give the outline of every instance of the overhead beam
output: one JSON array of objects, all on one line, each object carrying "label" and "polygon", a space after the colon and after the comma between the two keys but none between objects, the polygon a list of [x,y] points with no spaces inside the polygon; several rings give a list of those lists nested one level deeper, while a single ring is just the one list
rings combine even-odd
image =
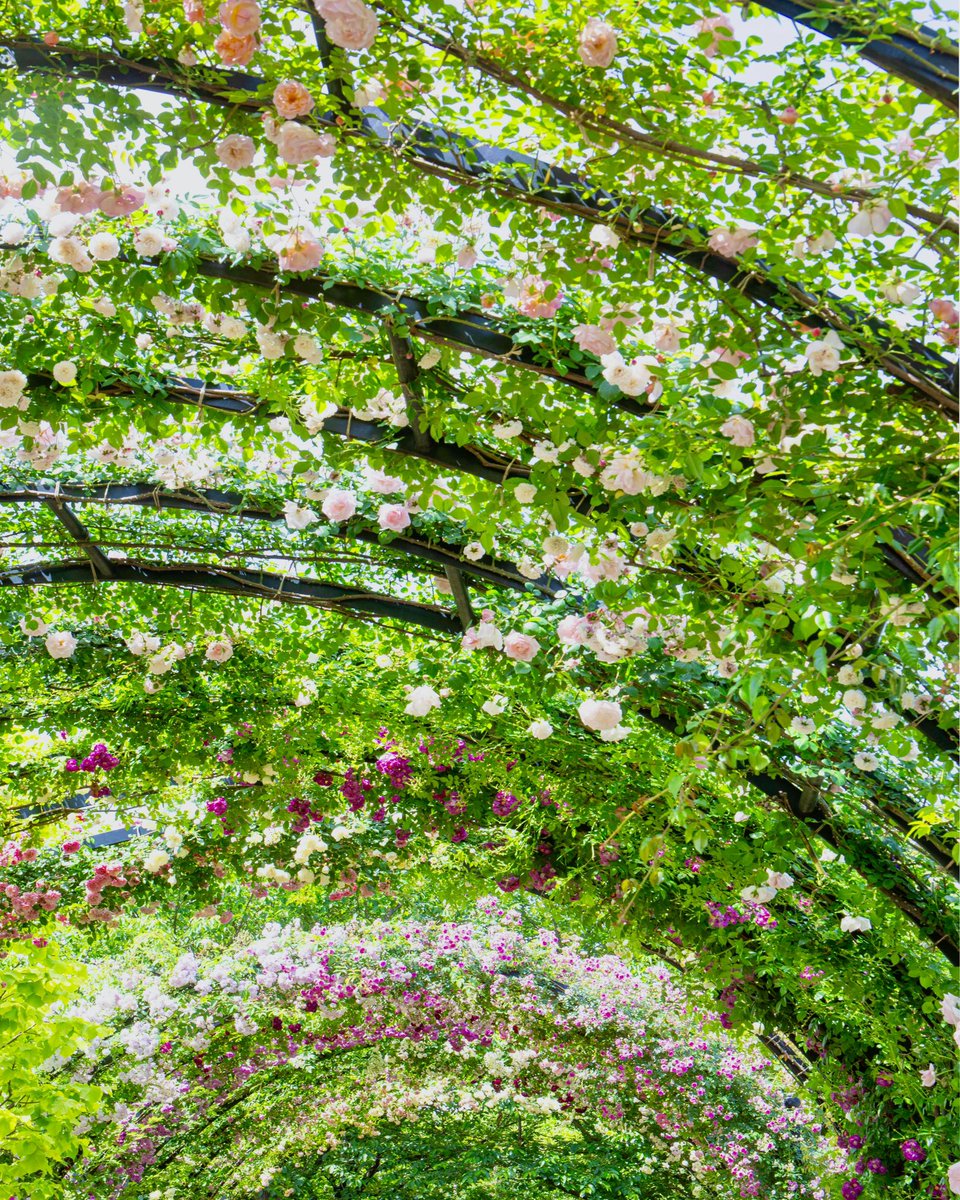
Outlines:
[{"label": "overhead beam", "polygon": [[[112,563],[111,579],[94,579],[98,583],[131,583],[174,587],[185,590],[211,591],[248,598],[355,613],[359,615],[417,625],[444,634],[460,633],[460,623],[455,615],[440,607],[402,600],[364,590],[275,574],[262,570],[234,569],[205,565],[172,566],[127,561]],[[69,562],[32,565],[0,571],[0,588],[92,583],[89,564]]]},{"label": "overhead beam", "polygon": [[98,547],[93,542],[87,529],[76,517],[67,505],[59,489],[51,488],[43,499],[43,503],[54,515],[78,544],[90,562],[95,573],[104,579],[113,579],[113,570],[110,562]]},{"label": "overhead beam", "polygon": [[871,5],[872,15],[860,21],[854,5],[833,3],[823,6],[802,0],[752,0],[759,7],[786,17],[807,28],[855,48],[860,56],[895,77],[910,83],[922,92],[954,111],[958,108],[958,80],[957,63],[960,47],[951,42],[938,30],[922,25],[912,29],[902,28],[881,38],[871,37],[871,25],[877,14]]},{"label": "overhead beam", "polygon": [[[277,524],[285,523],[282,513],[250,503],[241,493],[210,488],[165,489],[151,483],[82,485],[36,483],[25,487],[0,484],[0,504],[33,503],[49,503],[52,496],[57,495],[78,504],[131,506],[145,509],[189,511],[209,516],[218,515]],[[550,596],[561,588],[560,582],[545,576],[532,581],[520,575],[512,564],[487,556],[475,563],[463,558],[459,547],[447,543],[423,540],[400,533],[388,543],[381,543],[377,534],[371,530],[342,528],[336,535],[339,539],[359,541],[420,558],[444,570],[456,570],[497,586],[525,592],[531,586]],[[112,571],[116,564],[106,562]]]}]

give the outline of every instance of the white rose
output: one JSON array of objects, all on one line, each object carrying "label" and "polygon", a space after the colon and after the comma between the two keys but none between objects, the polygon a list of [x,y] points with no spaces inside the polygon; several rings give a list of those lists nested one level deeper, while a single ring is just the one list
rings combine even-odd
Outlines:
[{"label": "white rose", "polygon": [[822,338],[808,345],[804,352],[811,374],[817,377],[825,373],[834,373],[839,367],[844,346],[838,334],[834,331],[830,331]]},{"label": "white rose", "polygon": [[73,656],[77,644],[75,636],[70,632],[53,631],[48,634],[45,640],[45,647],[53,659],[65,659]]},{"label": "white rose", "polygon": [[433,708],[441,706],[441,697],[434,688],[428,685],[423,685],[413,689],[408,693],[405,711],[408,715],[416,717],[425,717]]},{"label": "white rose", "polygon": [[53,376],[56,381],[63,386],[70,386],[75,382],[77,375],[77,367],[74,362],[67,360],[63,360],[58,362],[53,366],[52,371]]},{"label": "white rose", "polygon": [[134,249],[139,257],[155,257],[163,248],[165,237],[163,230],[158,227],[145,227],[139,229],[134,233],[133,244]]},{"label": "white rose", "polygon": [[582,702],[577,709],[581,722],[589,729],[597,731],[609,731],[619,726],[622,716],[621,706],[617,702],[589,699]]},{"label": "white rose", "polygon": [[120,245],[118,239],[112,234],[108,232],[101,232],[93,235],[89,240],[88,249],[93,258],[98,261],[108,261],[117,257],[120,252]]},{"label": "white rose", "polygon": [[170,863],[170,859],[169,854],[165,851],[159,849],[155,849],[148,854],[143,863],[144,868],[148,873],[155,874]]},{"label": "white rose", "polygon": [[527,732],[533,737],[538,740],[543,740],[549,738],[553,732],[553,726],[547,721],[542,719],[532,722],[529,726]]}]

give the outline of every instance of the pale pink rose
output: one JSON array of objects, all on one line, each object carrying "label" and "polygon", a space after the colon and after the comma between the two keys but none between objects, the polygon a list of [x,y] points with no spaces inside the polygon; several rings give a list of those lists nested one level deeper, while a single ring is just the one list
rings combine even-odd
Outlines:
[{"label": "pale pink rose", "polygon": [[499,651],[504,649],[504,638],[498,627],[492,621],[484,619],[480,624],[471,628],[470,633],[474,634],[475,638],[474,648],[484,649],[489,648]]},{"label": "pale pink rose", "polygon": [[571,614],[563,618],[558,624],[556,632],[559,640],[568,645],[584,645],[590,634],[590,625],[586,618],[576,616]]},{"label": "pale pink rose", "polygon": [[563,293],[558,291],[552,299],[546,299],[545,294],[549,284],[547,280],[535,275],[528,275],[521,281],[518,306],[521,313],[531,318],[549,318],[556,314],[563,302]]},{"label": "pale pink rose", "polygon": [[92,184],[84,181],[73,187],[60,188],[56,196],[57,204],[61,211],[76,214],[87,215],[99,207],[102,196],[101,189]]},{"label": "pale pink rose", "polygon": [[955,325],[960,323],[960,313],[955,305],[947,299],[936,299],[929,302],[929,310],[934,317],[936,319],[950,325]]},{"label": "pale pink rose", "polygon": [[528,663],[536,656],[540,649],[540,645],[537,639],[521,632],[515,630],[507,634],[503,643],[503,651],[506,656],[517,661]]},{"label": "pale pink rose", "polygon": [[376,38],[379,28],[379,22],[375,13],[361,0],[315,0],[315,7],[325,22],[326,37],[335,45],[348,50],[360,50],[370,48]]},{"label": "pale pink rose", "polygon": [[948,1169],[948,1181],[951,1191],[955,1195],[960,1195],[960,1162],[951,1165]]},{"label": "pale pink rose", "polygon": [[287,79],[280,82],[275,89],[273,96],[273,102],[279,116],[285,120],[293,119],[308,114],[314,106],[314,100],[308,89],[299,81]]},{"label": "pale pink rose", "polygon": [[678,352],[681,346],[681,332],[671,321],[662,321],[656,323],[652,331],[651,342],[656,349],[665,354],[673,354]]},{"label": "pale pink rose", "polygon": [[214,49],[223,64],[230,66],[244,66],[250,63],[258,48],[257,38],[253,35],[242,37],[234,34],[224,28],[214,41]]},{"label": "pale pink rose", "polygon": [[752,423],[748,420],[735,414],[729,418],[721,425],[720,432],[731,441],[733,445],[741,447],[748,447],[753,445],[755,440],[755,432]]},{"label": "pale pink rose", "polygon": [[329,520],[335,522],[342,522],[348,520],[356,514],[356,500],[352,493],[340,489],[331,489],[327,494],[320,509]]},{"label": "pale pink rose", "polygon": [[936,1069],[933,1063],[930,1063],[927,1069],[920,1073],[920,1081],[924,1087],[932,1087],[936,1085],[937,1079]]},{"label": "pale pink rose", "polygon": [[709,248],[722,256],[730,258],[738,256],[748,249],[755,247],[758,243],[755,229],[747,227],[719,227],[712,230],[708,242]]},{"label": "pale pink rose", "polygon": [[472,245],[466,245],[458,253],[456,262],[458,267],[462,269],[471,269],[476,263],[478,259],[477,253]]},{"label": "pale pink rose", "polygon": [[804,352],[810,372],[817,377],[825,373],[833,373],[839,368],[844,347],[842,341],[836,331],[831,330],[822,338],[808,345]]},{"label": "pale pink rose", "polygon": [[597,18],[590,18],[580,32],[578,40],[578,53],[583,64],[589,67],[607,68],[611,65],[617,52],[617,41],[615,31],[610,24]]},{"label": "pale pink rose", "polygon": [[239,134],[230,134],[217,144],[215,152],[217,157],[224,166],[231,170],[243,169],[251,165],[255,157],[256,147],[252,138]]},{"label": "pale pink rose", "polygon": [[232,642],[227,638],[212,641],[208,646],[205,653],[206,659],[212,662],[219,663],[227,661],[233,654],[233,647]]},{"label": "pale pink rose", "polygon": [[203,24],[205,21],[205,14],[203,0],[183,0],[184,17],[187,23],[194,24]]},{"label": "pale pink rose", "polygon": [[400,532],[411,524],[409,513],[404,505],[382,505],[378,513],[378,523],[382,529],[395,532]]},{"label": "pale pink rose", "polygon": [[290,165],[297,165],[308,162],[318,157],[330,157],[334,152],[337,141],[329,134],[319,134],[308,127],[293,121],[286,121],[277,132],[276,141],[278,156]]},{"label": "pale pink rose", "polygon": [[616,352],[617,344],[611,334],[605,331],[599,325],[585,324],[580,324],[573,330],[573,339],[581,350],[599,357]]},{"label": "pale pink rose", "polygon": [[255,34],[261,26],[261,15],[260,8],[256,0],[224,0],[218,11],[218,18],[223,30],[239,38],[245,38]]},{"label": "pale pink rose", "polygon": [[118,190],[102,193],[98,206],[105,215],[115,217],[128,215],[139,209],[144,204],[145,194],[131,185]]},{"label": "pale pink rose", "polygon": [[609,731],[619,726],[622,718],[622,710],[620,705],[615,702],[589,699],[582,702],[578,708],[578,714],[585,727],[597,731]]},{"label": "pale pink rose", "polygon": [[316,269],[322,260],[324,251],[321,243],[309,238],[302,238],[299,233],[294,233],[278,256],[279,268],[284,271],[299,272],[307,271]]},{"label": "pale pink rose", "polygon": [[884,200],[871,200],[864,203],[848,223],[846,232],[850,235],[864,237],[878,236],[884,233],[893,219],[893,214]]},{"label": "pale pink rose", "polygon": [[700,33],[708,32],[712,34],[712,42],[704,49],[704,53],[709,59],[715,56],[721,43],[727,40],[733,39],[734,35],[731,19],[726,15],[702,19],[699,28]]}]

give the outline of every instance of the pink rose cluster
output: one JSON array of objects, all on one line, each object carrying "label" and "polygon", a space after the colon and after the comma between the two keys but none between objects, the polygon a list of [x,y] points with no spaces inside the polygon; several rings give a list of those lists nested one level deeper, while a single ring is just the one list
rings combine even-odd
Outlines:
[{"label": "pink rose cluster", "polygon": [[379,21],[374,11],[360,0],[314,0],[314,6],[325,24],[325,35],[332,44],[347,50],[355,51],[369,49],[375,40],[379,29]]},{"label": "pink rose cluster", "polygon": [[42,915],[42,911],[54,911],[61,898],[61,893],[53,889],[21,891],[15,883],[9,883],[2,889],[2,893],[10,903],[10,914],[3,914],[7,918],[11,917],[15,920],[29,921],[36,920]]},{"label": "pink rose cluster", "polygon": [[549,318],[555,315],[563,304],[563,293],[558,290],[552,298],[547,299],[546,294],[550,286],[549,282],[541,277],[529,274],[521,282],[518,304],[519,310],[523,315],[533,318]]},{"label": "pink rose cluster", "polygon": [[109,864],[99,864],[95,868],[93,877],[85,881],[85,898],[91,906],[87,919],[107,923],[115,919],[118,914],[108,909],[101,907],[102,895],[106,888],[123,889],[120,894],[124,900],[129,894],[127,890],[135,885],[136,879],[127,875],[124,864],[117,862]]},{"label": "pink rose cluster", "polygon": [[261,10],[256,0],[224,0],[217,13],[221,31],[214,43],[214,49],[225,66],[245,66],[250,62],[258,48],[257,34],[261,25]]},{"label": "pink rose cluster", "polygon": [[129,215],[141,207],[145,199],[145,193],[134,186],[127,186],[103,190],[98,186],[87,181],[82,181],[78,184],[60,188],[56,197],[57,204],[61,211],[79,215],[88,215],[98,209],[107,217],[120,217]]}]

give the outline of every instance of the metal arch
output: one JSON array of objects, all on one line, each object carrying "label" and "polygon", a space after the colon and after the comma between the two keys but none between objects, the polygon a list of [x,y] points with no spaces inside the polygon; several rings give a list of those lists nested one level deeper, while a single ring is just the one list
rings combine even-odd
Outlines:
[{"label": "metal arch", "polygon": [[[73,503],[130,506],[148,509],[165,509],[226,516],[269,523],[283,523],[284,517],[275,511],[248,503],[242,494],[218,489],[196,488],[168,490],[149,483],[103,484],[93,486],[36,484],[17,487],[0,484],[0,504],[35,503],[49,504],[56,498]],[[549,596],[561,588],[559,582],[544,576],[530,581],[520,575],[512,564],[492,558],[477,562],[462,559],[458,547],[442,542],[424,542],[416,537],[398,534],[388,543],[381,543],[374,531],[362,530],[339,530],[336,536],[343,540],[353,539],[424,559],[445,570],[453,569],[500,587],[523,592],[531,585]],[[117,564],[108,561],[109,570],[115,570]]]},{"label": "metal arch", "polygon": [[[458,634],[461,626],[455,615],[437,606],[402,600],[364,590],[247,569],[227,569],[206,565],[170,566],[126,561],[111,563],[113,574],[110,580],[96,579],[98,583],[124,582],[218,592],[255,599],[351,612],[359,615],[418,625],[443,634]],[[89,563],[67,561],[62,563],[29,565],[0,572],[0,587],[22,587],[93,582]]]},{"label": "metal arch", "polygon": [[[614,223],[624,237],[650,245],[653,251],[679,260],[723,283],[735,283],[739,293],[764,306],[775,308],[792,319],[813,314],[828,325],[831,317],[817,311],[818,300],[794,284],[774,282],[757,263],[744,272],[736,263],[689,241],[704,234],[675,215],[651,207],[632,220],[616,214],[632,206],[570,173],[527,155],[490,146],[425,122],[410,125],[390,124],[378,109],[366,109],[359,130],[372,141],[414,161],[420,160],[442,171],[455,172],[498,187],[523,201],[564,206],[571,212]],[[206,70],[189,82],[182,80],[182,68],[172,59],[110,61],[103,53],[44,47],[37,43],[5,42],[20,70],[74,73],[118,86],[172,94],[197,95],[208,102],[260,109],[267,103],[255,96],[267,81],[243,73]],[[915,338],[901,351],[891,328],[876,318],[859,312],[838,297],[827,295],[843,324],[883,339],[880,366],[915,392],[919,402],[956,419],[960,410],[953,394],[956,366]],[[432,318],[433,335],[421,328],[421,336],[499,357],[511,355],[517,364],[549,374],[584,390],[595,390],[582,376],[554,373],[538,364],[527,346],[519,346],[479,314],[460,314],[457,318]],[[423,302],[406,296],[390,300],[355,285],[334,284],[319,295],[298,279],[288,289],[339,306],[373,313],[398,303],[407,320],[427,316]],[[274,273],[234,271],[208,262],[202,273],[273,288],[277,282]],[[251,101],[237,103],[236,92],[249,92]],[[336,121],[336,114],[327,114],[327,124]]]},{"label": "metal arch", "polygon": [[[752,0],[758,6],[786,17],[807,28],[843,43],[854,45],[860,56],[895,77],[910,83],[922,92],[956,112],[958,105],[958,82],[957,59],[960,47],[947,41],[939,31],[921,24],[915,30],[901,30],[879,39],[869,37],[867,25],[858,23],[855,12],[843,13],[844,19],[836,19],[836,5],[832,17],[818,10],[817,4],[802,0]],[[938,49],[930,43],[942,45],[946,42],[948,49]]]}]

